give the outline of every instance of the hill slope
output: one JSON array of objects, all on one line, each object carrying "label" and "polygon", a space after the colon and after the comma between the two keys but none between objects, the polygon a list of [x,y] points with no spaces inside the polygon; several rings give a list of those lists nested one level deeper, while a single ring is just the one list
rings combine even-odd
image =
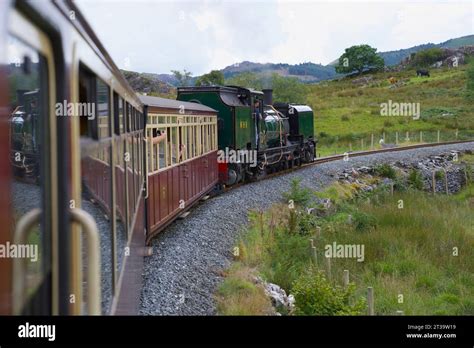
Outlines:
[{"label": "hill slope", "polygon": [[[313,83],[333,79],[341,75],[337,74],[334,67],[338,60],[336,60],[327,65],[316,64],[311,62],[307,62],[295,65],[283,63],[260,63],[245,61],[228,66],[221,70],[225,78],[229,78],[247,72],[255,73],[260,77],[267,77],[274,73],[284,77],[293,77],[305,83]],[[138,73],[127,71],[123,71],[125,76],[136,90],[143,93],[173,93],[173,87],[178,86],[178,81],[172,74]],[[469,45],[474,45],[474,35],[470,35],[448,40],[439,44],[429,43],[420,45],[394,51],[380,52],[379,54],[384,60],[386,65],[391,66],[399,64],[405,58],[411,54],[428,48],[437,47],[456,48]],[[193,77],[190,84],[193,84],[197,77]]]},{"label": "hill slope", "polygon": [[474,45],[474,35],[470,35],[462,37],[448,40],[444,42],[437,44],[429,43],[395,51],[382,52],[379,54],[384,60],[386,65],[390,66],[399,64],[404,58],[408,57],[411,53],[415,53],[426,49],[435,47],[446,48],[458,48],[464,46]]},{"label": "hill slope", "polygon": [[[359,79],[346,79],[330,81],[310,86],[306,102],[314,109],[316,134],[319,138],[321,153],[328,153],[323,147],[342,153],[348,150],[351,143],[354,150],[364,142],[365,147],[370,145],[372,133],[377,143],[384,132],[386,136],[385,143],[396,143],[396,132],[398,132],[400,144],[406,137],[406,132],[410,132],[409,141],[419,141],[420,131],[423,131],[423,141],[436,141],[437,131],[441,130],[441,140],[454,140],[456,129],[459,129],[459,137],[469,134],[474,137],[474,111],[473,102],[466,97],[467,65],[462,65],[456,68],[431,69],[431,77],[417,77],[414,70],[406,70],[399,72],[383,72],[369,75],[370,80],[366,83],[356,83]],[[419,103],[420,117],[416,119],[402,116],[382,116],[381,105],[390,101],[394,103]],[[397,86],[391,85],[387,79],[393,76],[400,82]]]}]

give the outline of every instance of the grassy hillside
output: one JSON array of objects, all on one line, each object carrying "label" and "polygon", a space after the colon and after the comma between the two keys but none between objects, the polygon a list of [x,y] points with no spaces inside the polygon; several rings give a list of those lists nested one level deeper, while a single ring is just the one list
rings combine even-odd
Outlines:
[{"label": "grassy hillside", "polygon": [[[473,182],[457,195],[431,194],[413,189],[396,190],[392,196],[389,189],[381,187],[369,193],[359,195],[353,185],[337,183],[316,195],[320,197],[329,197],[334,204],[322,217],[306,214],[307,199],[311,192],[294,186],[286,199],[293,199],[296,204],[296,212],[283,204],[276,205],[266,212],[256,212],[250,215],[250,226],[237,245],[240,254],[217,293],[220,314],[264,314],[268,312],[268,305],[264,295],[251,280],[256,275],[268,281],[279,285],[296,297],[296,314],[311,315],[333,315],[366,314],[364,302],[368,287],[373,287],[375,295],[375,315],[392,315],[401,310],[407,315],[474,315],[474,216],[472,212],[474,204],[474,186]],[[364,258],[360,263],[354,258],[332,258],[330,276],[328,272],[325,256],[326,247],[335,243],[339,245],[353,245],[364,246]],[[344,270],[349,270],[352,286],[342,291],[342,277]],[[309,239],[314,242],[316,255],[311,252]],[[462,159],[472,164],[472,155]],[[400,199],[405,204],[400,209]]]},{"label": "grassy hillside", "polygon": [[436,46],[440,47],[453,48],[457,48],[463,46],[465,46],[474,45],[474,35],[467,35],[469,36],[458,37],[460,38],[451,39],[445,42],[441,43]]},{"label": "grassy hillside", "polygon": [[474,35],[469,35],[462,37],[451,39],[441,43],[437,44],[429,43],[398,50],[394,51],[381,52],[380,55],[385,61],[385,65],[390,66],[396,65],[400,63],[404,58],[409,57],[411,53],[415,53],[426,49],[434,47],[447,48],[458,48],[464,46],[474,45]]},{"label": "grassy hillside", "polygon": [[[416,77],[415,70],[371,74],[372,80],[365,84],[360,85],[354,83],[354,78],[331,81],[309,86],[307,101],[315,112],[316,135],[320,138],[322,152],[328,152],[323,147],[333,147],[340,144],[340,150],[347,148],[352,143],[353,147],[360,145],[361,139],[365,138],[364,144],[367,145],[373,132],[377,142],[385,131],[388,143],[395,143],[395,133],[399,132],[400,140],[405,138],[406,131],[411,132],[410,141],[414,140],[419,137],[419,131],[425,131],[423,141],[432,140],[437,131],[441,130],[441,140],[454,139],[456,129],[462,135],[474,130],[474,109],[472,100],[466,97],[467,66],[460,66],[455,69],[434,69],[430,71],[431,77]],[[416,120],[411,117],[401,116],[381,116],[381,104],[389,101],[401,103],[420,103],[420,119]],[[398,87],[391,84],[388,79],[393,76],[398,80]]]}]

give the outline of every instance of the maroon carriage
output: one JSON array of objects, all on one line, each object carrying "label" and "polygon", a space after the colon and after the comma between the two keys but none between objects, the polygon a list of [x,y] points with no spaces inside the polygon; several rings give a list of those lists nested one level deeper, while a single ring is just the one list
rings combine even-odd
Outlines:
[{"label": "maroon carriage", "polygon": [[217,149],[217,111],[201,104],[147,96],[139,96],[147,111],[146,137],[147,141],[147,182],[146,205],[148,241],[177,217],[184,214],[193,205],[205,197],[215,186],[218,180]]}]

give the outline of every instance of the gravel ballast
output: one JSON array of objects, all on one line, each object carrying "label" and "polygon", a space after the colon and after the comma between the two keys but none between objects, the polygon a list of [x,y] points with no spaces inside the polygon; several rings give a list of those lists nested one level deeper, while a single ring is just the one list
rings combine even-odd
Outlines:
[{"label": "gravel ballast", "polygon": [[281,201],[283,193],[289,190],[292,180],[297,177],[301,179],[301,185],[316,190],[320,190],[337,180],[337,174],[345,169],[401,161],[415,163],[427,157],[455,150],[461,151],[474,150],[474,143],[467,143],[409,150],[398,152],[376,154],[351,158],[346,162],[342,160],[320,164],[266,180],[242,186],[209,200],[195,208],[186,219],[177,221],[152,241],[153,255],[145,259],[140,315],[216,315],[216,310],[214,296],[217,286],[222,280],[222,273],[231,263],[232,257],[231,251],[238,235],[246,227],[248,211],[254,209],[268,209],[273,203]]}]

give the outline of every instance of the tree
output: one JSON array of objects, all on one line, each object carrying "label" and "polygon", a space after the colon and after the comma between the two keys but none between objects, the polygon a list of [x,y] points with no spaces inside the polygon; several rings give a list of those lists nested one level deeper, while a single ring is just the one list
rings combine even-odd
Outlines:
[{"label": "tree", "polygon": [[377,49],[372,47],[368,45],[358,45],[345,49],[345,52],[339,59],[338,65],[336,67],[336,73],[351,73],[355,71],[358,75],[367,70],[378,70],[384,68],[384,62],[383,58],[376,54]]},{"label": "tree", "polygon": [[183,86],[188,86],[192,77],[192,73],[184,69],[183,72],[176,70],[171,70],[172,73],[177,80],[178,81],[178,85]]},{"label": "tree", "polygon": [[201,76],[196,80],[195,86],[206,86],[219,85],[223,85],[225,84],[224,77],[223,73],[221,71],[217,70],[213,70],[209,73]]},{"label": "tree", "polygon": [[240,74],[239,74],[232,77],[226,80],[226,85],[240,86],[241,87],[248,88],[252,88],[257,90],[261,90],[263,88],[262,79],[254,73],[249,72],[245,72]]},{"label": "tree", "polygon": [[272,73],[271,84],[273,91],[273,98],[275,102],[298,103],[306,103],[307,88],[305,85],[295,78],[282,77],[276,73]]},{"label": "tree", "polygon": [[307,87],[296,78],[284,77],[274,73],[270,76],[267,74],[257,74],[249,72],[245,72],[234,76],[226,80],[226,84],[229,85],[237,86],[259,90],[266,88],[273,88],[273,96],[274,102],[306,103]]},{"label": "tree", "polygon": [[431,65],[441,60],[444,60],[448,56],[445,51],[440,48],[435,47],[417,52],[414,56],[413,60],[411,61],[411,65],[415,67],[426,67]]}]

